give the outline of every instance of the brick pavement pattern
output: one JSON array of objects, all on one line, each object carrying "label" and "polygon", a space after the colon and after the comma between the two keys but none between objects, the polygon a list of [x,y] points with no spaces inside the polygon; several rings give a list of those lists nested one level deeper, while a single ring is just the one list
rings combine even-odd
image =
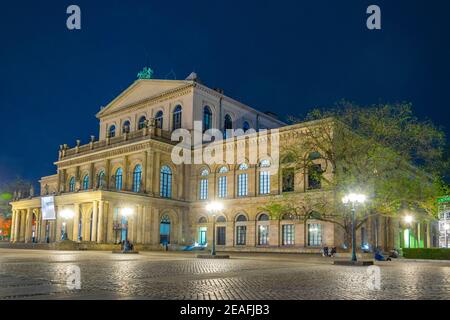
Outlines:
[{"label": "brick pavement pattern", "polygon": [[[381,290],[370,290],[367,285],[368,280],[367,267],[334,266],[331,259],[307,255],[245,254],[233,254],[230,260],[213,260],[197,259],[193,253],[145,252],[138,255],[126,255],[89,251],[71,252],[63,251],[0,249],[0,299],[135,299],[176,300],[180,299],[197,300],[270,300],[287,299],[291,300],[312,299],[450,299],[450,263],[397,261],[379,263],[381,274]],[[74,265],[81,269],[81,290],[72,290],[67,287],[68,269]]]}]

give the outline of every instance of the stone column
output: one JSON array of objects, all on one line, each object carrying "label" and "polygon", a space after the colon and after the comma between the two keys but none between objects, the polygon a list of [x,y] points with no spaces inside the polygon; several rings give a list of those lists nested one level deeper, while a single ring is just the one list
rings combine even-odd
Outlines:
[{"label": "stone column", "polygon": [[101,199],[98,203],[98,211],[97,226],[97,230],[96,234],[97,238],[96,239],[97,243],[101,243],[104,241],[104,237],[103,233],[105,228],[104,227],[104,222],[105,224],[104,217],[104,207],[103,209],[104,204],[102,200]]},{"label": "stone column", "polygon": [[72,240],[76,242],[80,240],[78,238],[79,228],[80,210],[79,204],[77,203],[75,204],[74,205],[74,209],[73,228],[73,233]]},{"label": "stone column", "polygon": [[146,183],[145,185],[145,189],[147,193],[151,194],[153,193],[153,189],[152,185],[153,177],[152,167],[153,161],[153,153],[151,152],[147,152],[146,155],[147,160],[146,164],[145,179]]},{"label": "stone column", "polygon": [[14,242],[14,238],[15,236],[14,234],[15,224],[16,210],[12,210],[12,216],[11,221],[10,242]]},{"label": "stone column", "polygon": [[110,203],[106,204],[105,202],[105,210],[107,207],[107,242],[109,243],[113,243],[115,240],[114,236],[115,236],[113,228],[114,226],[114,209],[115,205],[114,203]]},{"label": "stone column", "polygon": [[98,216],[98,201],[93,201],[93,209],[92,222],[91,220],[92,226],[92,236],[90,240],[94,242],[98,241],[97,240],[97,234]]},{"label": "stone column", "polygon": [[25,237],[26,221],[26,211],[24,210],[20,210],[20,233],[19,240],[20,242],[24,242],[25,241]]},{"label": "stone column", "polygon": [[155,208],[153,208],[152,213],[151,233],[150,231],[151,239],[151,244],[157,245],[158,243],[159,245],[159,227],[160,223],[159,218],[159,209]]},{"label": "stone column", "polygon": [[161,153],[157,152],[154,154],[153,177],[153,193],[154,195],[159,196],[159,181],[160,161],[160,154]]},{"label": "stone column", "polygon": [[61,216],[60,215],[60,207],[57,207],[55,208],[56,212],[56,219],[55,224],[56,222],[56,228],[55,241],[59,241],[62,240],[62,224],[65,223],[67,228],[67,221],[63,220]]},{"label": "stone column", "polygon": [[142,205],[138,205],[137,208],[138,208],[137,213],[136,225],[137,229],[136,234],[136,243],[143,243],[142,236],[143,236],[143,232],[142,225],[144,224],[143,219],[143,207]]}]

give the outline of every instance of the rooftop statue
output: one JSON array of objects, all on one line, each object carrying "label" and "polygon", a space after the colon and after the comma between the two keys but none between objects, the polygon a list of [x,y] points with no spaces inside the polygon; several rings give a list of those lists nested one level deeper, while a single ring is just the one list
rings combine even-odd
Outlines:
[{"label": "rooftop statue", "polygon": [[143,70],[138,73],[137,78],[140,79],[152,79],[153,77],[153,70],[149,67],[144,67]]}]

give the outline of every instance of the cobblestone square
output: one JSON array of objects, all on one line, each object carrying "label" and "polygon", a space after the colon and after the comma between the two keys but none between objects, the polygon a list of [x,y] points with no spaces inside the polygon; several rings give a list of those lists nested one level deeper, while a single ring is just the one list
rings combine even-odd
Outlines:
[{"label": "cobblestone square", "polygon": [[[381,272],[381,286],[379,290],[370,290],[367,285],[368,276],[366,267],[333,266],[331,259],[310,255],[278,254],[232,254],[230,260],[211,260],[197,259],[194,253],[150,252],[142,252],[138,255],[113,254],[109,252],[79,251],[63,251],[0,249],[0,299],[144,299],[167,300],[191,299],[196,300],[219,300],[240,299],[247,300],[356,299],[450,299],[450,263],[398,261],[377,263]],[[70,270],[74,265],[80,268],[81,290],[70,290],[67,285]]]}]

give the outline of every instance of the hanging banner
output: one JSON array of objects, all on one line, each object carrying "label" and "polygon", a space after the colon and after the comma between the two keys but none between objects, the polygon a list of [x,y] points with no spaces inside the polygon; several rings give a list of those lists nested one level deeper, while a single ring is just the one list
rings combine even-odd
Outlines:
[{"label": "hanging banner", "polygon": [[56,215],[54,201],[54,196],[48,196],[46,197],[41,197],[42,221],[43,220],[56,220]]}]

